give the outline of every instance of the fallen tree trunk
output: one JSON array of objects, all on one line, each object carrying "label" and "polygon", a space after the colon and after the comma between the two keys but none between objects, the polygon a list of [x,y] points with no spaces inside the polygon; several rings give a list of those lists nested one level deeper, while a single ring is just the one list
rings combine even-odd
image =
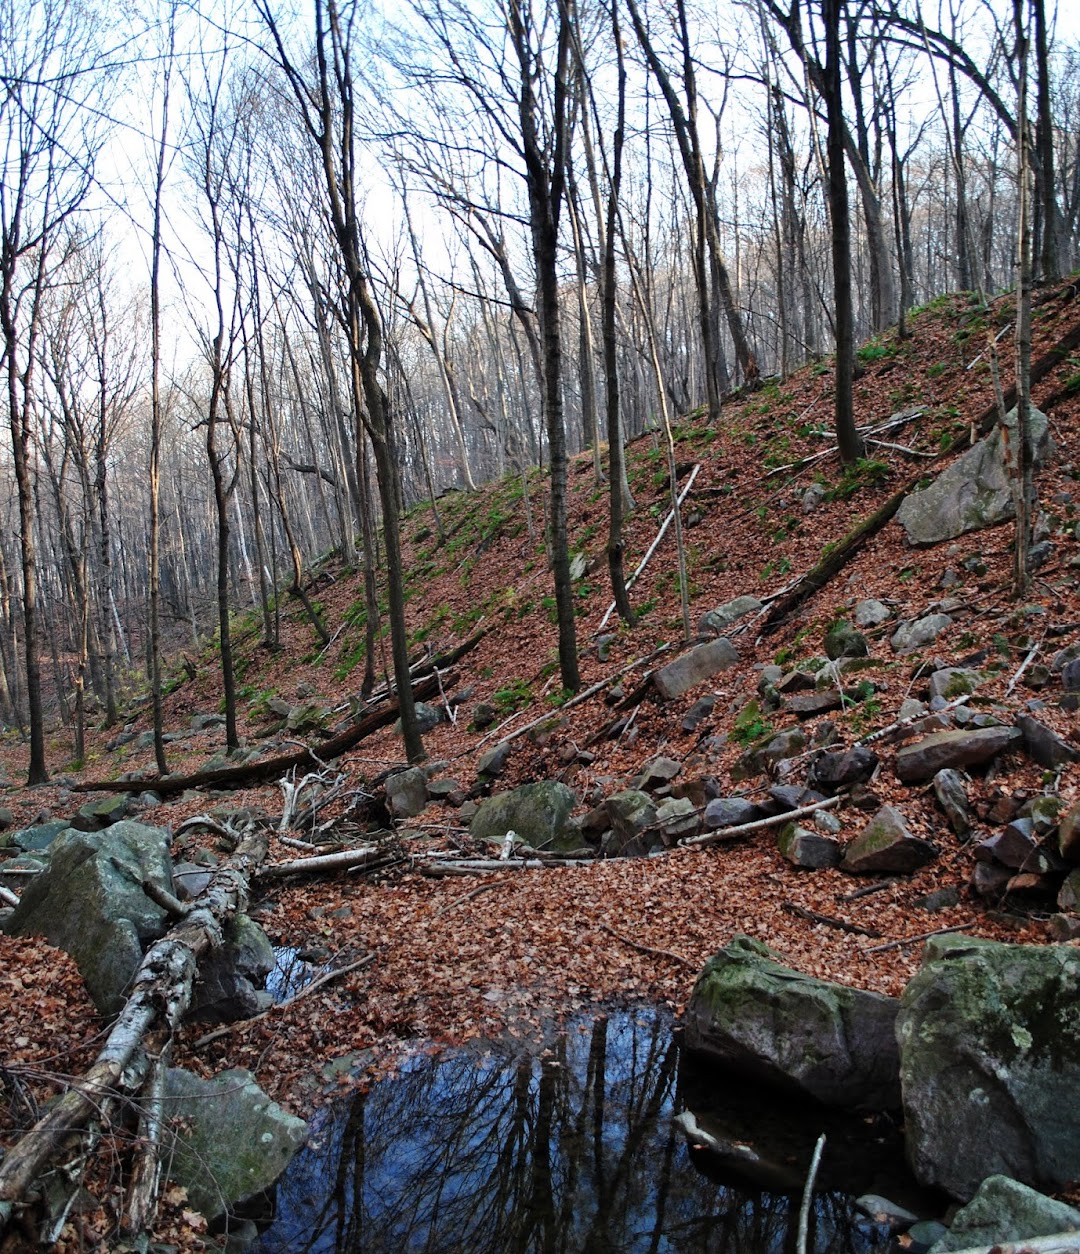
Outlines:
[{"label": "fallen tree trunk", "polygon": [[86,1072],[8,1152],[0,1164],[0,1234],[7,1228],[16,1205],[23,1202],[54,1156],[95,1117],[106,1098],[129,1093],[130,1069],[140,1053],[145,1036],[153,1028],[160,1026],[166,1045],[190,1004],[198,960],[211,949],[221,944],[224,921],[246,908],[249,880],[267,854],[269,836],[259,831],[249,836],[219,870],[190,913],[148,950],[134,977],[132,994],[112,1027],[96,1060]]},{"label": "fallen tree trunk", "polygon": [[[319,745],[316,750],[306,747],[286,754],[229,767],[208,770],[187,775],[148,776],[133,780],[117,780],[76,782],[72,790],[82,792],[98,791],[115,792],[151,789],[163,797],[194,788],[237,788],[279,777],[291,770],[323,766],[326,760],[336,757],[352,748],[367,736],[393,722],[399,714],[399,701],[393,700],[363,715],[353,726]],[[423,700],[438,693],[439,679],[434,673],[413,684],[413,700]]]},{"label": "fallen tree trunk", "polygon": [[255,883],[296,874],[306,874],[349,869],[366,865],[384,856],[386,851],[379,846],[371,845],[279,863],[261,867],[252,877]]}]

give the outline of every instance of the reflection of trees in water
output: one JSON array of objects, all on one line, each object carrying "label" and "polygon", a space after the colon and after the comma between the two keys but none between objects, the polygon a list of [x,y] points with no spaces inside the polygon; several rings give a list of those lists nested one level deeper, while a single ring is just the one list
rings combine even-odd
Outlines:
[{"label": "reflection of trees in water", "polygon": [[[781,1254],[794,1249],[798,1197],[742,1190],[693,1170],[682,1134],[673,1125],[678,1054],[668,1021],[649,1012],[600,1018],[562,1034],[539,1056],[457,1052],[426,1061],[323,1114],[315,1147],[301,1152],[278,1187],[278,1219],[257,1248],[267,1252],[425,1251],[430,1253],[511,1254],[515,1252],[605,1254],[627,1251],[714,1251],[723,1254]],[[852,1224],[848,1200],[825,1194],[817,1205],[818,1251],[870,1251],[866,1232]]]}]

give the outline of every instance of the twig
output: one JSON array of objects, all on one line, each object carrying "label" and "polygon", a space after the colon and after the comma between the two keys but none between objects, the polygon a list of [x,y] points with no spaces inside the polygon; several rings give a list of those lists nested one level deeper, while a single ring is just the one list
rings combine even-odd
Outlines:
[{"label": "twig", "polygon": [[744,834],[784,824],[788,822],[840,804],[842,797],[838,795],[786,812],[748,823],[719,829],[696,837],[685,838],[678,843],[687,847],[702,846],[715,843],[719,843]]},{"label": "twig", "polygon": [[681,955],[671,951],[645,945],[623,935],[602,921],[599,925],[600,929],[627,946],[647,955],[666,958],[676,962],[694,971],[698,971],[698,965]]},{"label": "twig", "polygon": [[186,917],[193,907],[189,904],[181,901],[158,883],[149,879],[142,879],[141,884],[142,890],[147,897],[164,910],[171,918],[178,919]]},{"label": "twig", "polygon": [[881,945],[864,948],[860,952],[864,954],[878,953],[905,947],[936,936],[968,930],[975,925],[974,921],[967,923],[930,931],[918,935],[891,941]]},{"label": "twig", "polygon": [[1032,647],[1018,669],[1010,680],[1007,686],[1005,695],[1010,696],[1020,679],[1039,651],[1045,637],[1045,633]]},{"label": "twig", "polygon": [[886,889],[899,881],[895,877],[865,886],[848,893],[836,896],[835,901],[843,903],[852,902]]},{"label": "twig", "polygon": [[345,966],[326,971],[306,985],[291,997],[270,1007],[256,1016],[226,1024],[197,1039],[194,1043],[194,1048],[198,1049],[237,1030],[245,1028],[265,1019],[272,1014],[283,1012],[293,1006],[302,999],[333,981],[371,964],[376,958],[376,953],[369,953],[362,958]]},{"label": "twig", "polygon": [[[929,716],[927,710],[904,719],[897,720],[854,742],[854,747],[862,747],[876,742],[899,730],[905,729]],[[963,694],[937,709],[933,714],[940,714],[967,703],[970,698],[970,694]]]},{"label": "twig", "polygon": [[[965,366],[965,372],[969,371],[986,355],[987,349],[983,349],[972,361]],[[993,343],[995,344],[999,342],[1012,326],[1012,322],[1009,322],[1002,328],[994,339]]]},{"label": "twig", "polygon": [[900,452],[908,456],[925,459],[934,460],[938,457],[937,453],[916,450],[910,447],[895,443],[868,438],[865,442],[869,445]]},{"label": "twig", "polygon": [[17,906],[19,903],[19,896],[4,886],[0,885],[0,902],[10,906]]},{"label": "twig", "polygon": [[816,1177],[826,1140],[826,1136],[823,1132],[818,1138],[811,1161],[804,1188],[800,1209],[797,1248],[797,1254],[806,1254],[807,1248],[810,1211]]},{"label": "twig", "polygon": [[[653,542],[633,573],[626,582],[627,591],[632,586],[644,569],[661,542],[675,515],[674,507],[668,513]],[[692,486],[701,467],[699,463],[694,466],[682,491],[678,496],[676,508],[681,506]],[[602,630],[609,620],[616,607],[616,603],[612,601],[600,622],[597,631]]]},{"label": "twig", "polygon": [[784,901],[780,906],[783,911],[813,923],[818,923],[851,933],[873,938],[880,937],[882,932],[847,922],[841,919],[819,913],[791,902]]},{"label": "twig", "polygon": [[479,886],[457,898],[439,911],[434,915],[435,920],[441,918],[455,909],[491,889],[504,887],[507,882],[506,880],[493,880]]}]

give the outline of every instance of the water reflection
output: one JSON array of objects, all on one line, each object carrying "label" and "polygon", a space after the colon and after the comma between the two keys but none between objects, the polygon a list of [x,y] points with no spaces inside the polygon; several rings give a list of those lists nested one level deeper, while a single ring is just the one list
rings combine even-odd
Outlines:
[{"label": "water reflection", "polygon": [[[278,1186],[277,1219],[254,1248],[268,1254],[423,1251],[432,1254],[467,1251],[471,1254],[621,1254],[632,1251],[671,1251],[719,1254],[791,1254],[796,1245],[799,1193],[733,1177],[724,1160],[692,1150],[673,1118],[689,1096],[701,1103],[700,1072],[681,1068],[670,1020],[651,1011],[620,1012],[568,1027],[539,1052],[517,1054],[508,1048],[468,1049],[414,1062],[400,1075],[319,1114],[314,1144],[300,1153]],[[815,1201],[813,1250],[868,1253],[890,1248],[885,1230],[856,1215],[847,1195],[823,1192]],[[784,1167],[798,1179],[805,1170],[801,1149],[786,1148]]]}]

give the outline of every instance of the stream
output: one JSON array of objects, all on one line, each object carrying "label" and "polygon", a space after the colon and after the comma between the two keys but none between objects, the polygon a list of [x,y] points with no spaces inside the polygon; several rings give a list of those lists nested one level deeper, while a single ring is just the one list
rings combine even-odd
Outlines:
[{"label": "stream", "polygon": [[[277,1185],[275,1219],[252,1248],[264,1254],[400,1254],[407,1252],[484,1254],[671,1251],[717,1254],[795,1254],[803,1179],[819,1132],[828,1134],[810,1221],[809,1251],[864,1254],[895,1249],[888,1227],[862,1216],[853,1203],[859,1193],[881,1193],[924,1214],[933,1211],[906,1175],[899,1136],[887,1121],[864,1120],[765,1096],[755,1086],[725,1076],[680,1053],[670,1016],[641,1006],[571,1021],[541,1045],[485,1042],[410,1059],[398,1074],[315,1112],[311,1142],[298,1154]],[[710,1139],[720,1153],[692,1146],[674,1116],[692,1110],[698,1142]]]}]

